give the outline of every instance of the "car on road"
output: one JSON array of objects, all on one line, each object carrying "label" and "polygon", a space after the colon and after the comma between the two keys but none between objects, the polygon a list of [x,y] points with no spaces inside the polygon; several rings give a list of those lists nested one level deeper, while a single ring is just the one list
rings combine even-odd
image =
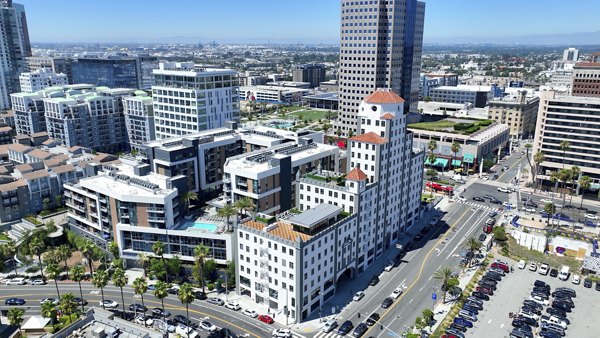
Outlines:
[{"label": "car on road", "polygon": [[35,279],[37,280],[33,280],[31,284],[34,285],[45,285],[46,283],[46,281],[42,279]]},{"label": "car on road", "polygon": [[554,268],[552,268],[549,273],[551,277],[557,277],[559,272],[558,269]]},{"label": "car on road", "polygon": [[587,213],[583,216],[587,219],[593,220],[597,220],[600,218],[597,215],[589,213]]},{"label": "car on road", "polygon": [[241,309],[241,307],[238,302],[232,301],[228,301],[225,305],[225,307],[235,311],[237,311]]},{"label": "car on road", "polygon": [[256,311],[252,309],[244,309],[240,312],[243,314],[252,318],[256,318],[258,315],[257,311]]},{"label": "car on road", "polygon": [[466,198],[464,196],[460,195],[459,196],[458,194],[457,199],[462,202],[466,202]]},{"label": "car on road", "polygon": [[40,301],[40,305],[43,304],[47,303],[51,303],[55,305],[58,305],[59,303],[59,299],[54,298],[50,297],[49,298],[45,298]]},{"label": "car on road", "polygon": [[393,304],[394,300],[390,297],[386,297],[382,302],[381,307],[385,309],[386,308],[388,308]]},{"label": "car on road", "polygon": [[384,269],[387,272],[391,271],[394,267],[395,266],[394,262],[391,261],[389,262],[388,263]]},{"label": "car on road", "polygon": [[537,264],[534,262],[530,262],[529,266],[528,270],[529,268],[529,271],[531,271],[535,272],[537,269]]},{"label": "car on road", "polygon": [[292,331],[289,329],[275,329],[274,331],[273,329],[272,336],[274,338],[292,338],[293,336]]},{"label": "car on road", "polygon": [[488,217],[494,218],[493,217],[497,216],[498,213],[495,211],[491,211],[488,213]]},{"label": "car on road", "polygon": [[365,296],[364,292],[360,291],[358,291],[358,293],[357,291],[353,297],[353,301],[359,301]]},{"label": "car on road", "polygon": [[539,274],[543,275],[547,275],[549,271],[549,266],[545,263],[541,265],[538,271]]},{"label": "car on road", "polygon": [[87,305],[88,303],[87,301],[81,298],[77,297],[73,299],[73,301],[76,305],[80,306],[83,305]]},{"label": "car on road", "polygon": [[353,328],[354,327],[352,322],[348,320],[347,320],[338,328],[338,332],[336,332],[340,335],[345,335],[349,333]]},{"label": "car on road", "polygon": [[323,327],[322,330],[323,332],[328,333],[334,330],[338,325],[337,321],[334,319],[330,319],[332,320],[327,321]]},{"label": "car on road", "polygon": [[498,199],[493,198],[495,199],[490,200],[490,203],[495,204],[502,204],[502,201]]},{"label": "car on road", "polygon": [[524,260],[520,260],[517,265],[518,268],[521,269],[525,269],[526,265],[526,261]]},{"label": "car on road", "polygon": [[378,284],[380,280],[378,276],[374,276],[370,281],[369,284],[370,286],[374,286]]},{"label": "car on road", "polygon": [[515,208],[515,205],[509,202],[504,202],[501,204],[505,207],[510,208]]},{"label": "car on road", "polygon": [[403,292],[403,288],[400,286],[399,286],[391,293],[390,297],[394,299],[397,299]]},{"label": "car on road", "polygon": [[258,320],[267,324],[273,324],[274,322],[273,318],[271,316],[267,315],[260,315],[256,318],[258,318]]},{"label": "car on road", "polygon": [[206,301],[211,304],[222,306],[226,303],[221,299],[217,297],[211,297],[206,300]]},{"label": "car on road", "polygon": [[27,302],[24,299],[20,298],[9,298],[5,300],[5,305],[23,305]]},{"label": "car on road", "polygon": [[479,235],[478,239],[480,242],[484,242],[486,240],[487,236],[487,235],[483,233]]},{"label": "car on road", "polygon": [[508,188],[504,187],[499,187],[496,189],[500,192],[506,193],[510,193],[510,190]]},{"label": "car on road", "polygon": [[535,213],[537,210],[535,208],[531,207],[524,207],[523,210],[529,213]]},{"label": "car on road", "polygon": [[550,199],[541,199],[540,201],[545,204],[552,203],[554,202]]},{"label": "car on road", "polygon": [[478,196],[474,196],[473,195],[472,200],[481,202],[485,202],[485,199],[482,197]]},{"label": "car on road", "polygon": [[133,312],[145,312],[147,311],[147,307],[146,307],[141,304],[134,303],[129,306],[129,310]]},{"label": "car on road", "polygon": [[188,322],[188,320],[185,316],[181,315],[175,315],[173,319],[176,323],[183,324],[187,324]]},{"label": "car on road", "polygon": [[100,301],[99,304],[100,307],[109,308],[117,308],[119,304],[115,301],[111,300],[103,300],[105,301]]},{"label": "car on road", "polygon": [[171,313],[168,311],[157,307],[152,310],[152,315],[157,318],[165,318],[170,317]]},{"label": "car on road", "polygon": [[379,314],[374,312],[366,319],[366,323],[368,326],[372,326],[380,319],[380,315]]},{"label": "car on road", "polygon": [[135,323],[142,325],[148,326],[152,326],[154,322],[155,321],[151,318],[152,317],[139,315],[135,319]]},{"label": "car on road", "polygon": [[593,281],[590,279],[586,278],[584,281],[584,287],[587,288],[591,288],[593,284]]},{"label": "car on road", "polygon": [[207,331],[212,332],[217,330],[217,327],[213,324],[208,321],[204,320],[205,321],[200,321],[199,324],[200,329]]},{"label": "car on road", "polygon": [[368,330],[368,326],[364,323],[359,323],[356,327],[352,333],[353,337],[362,337],[367,330]]},{"label": "car on road", "polygon": [[19,278],[13,278],[7,281],[6,281],[5,285],[23,285],[27,284],[27,282],[25,278],[17,277]]}]

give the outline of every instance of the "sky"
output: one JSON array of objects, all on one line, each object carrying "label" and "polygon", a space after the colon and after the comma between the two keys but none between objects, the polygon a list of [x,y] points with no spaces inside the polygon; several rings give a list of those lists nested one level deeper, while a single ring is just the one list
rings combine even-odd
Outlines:
[{"label": "sky", "polygon": [[[30,38],[34,42],[189,42],[274,42],[337,43],[339,39],[340,0],[69,0],[15,0],[26,7]],[[597,16],[600,11],[600,1],[594,0],[487,0],[426,0],[425,42],[437,42],[456,37],[471,37],[490,38],[545,34],[556,34],[600,31]]]}]

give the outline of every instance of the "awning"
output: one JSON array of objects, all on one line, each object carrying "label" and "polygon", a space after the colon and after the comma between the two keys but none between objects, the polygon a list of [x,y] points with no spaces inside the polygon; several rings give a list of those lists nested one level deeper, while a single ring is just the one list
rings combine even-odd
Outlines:
[{"label": "awning", "polygon": [[452,159],[452,166],[459,166],[461,165],[461,161],[459,160],[454,159],[453,161]]},{"label": "awning", "polygon": [[[448,159],[440,158],[436,158],[434,164],[432,165],[436,166],[446,167],[448,164]],[[427,158],[424,164],[431,165],[429,158]]]},{"label": "awning", "polygon": [[463,162],[473,164],[474,162],[474,155],[470,154],[464,154],[463,158]]}]

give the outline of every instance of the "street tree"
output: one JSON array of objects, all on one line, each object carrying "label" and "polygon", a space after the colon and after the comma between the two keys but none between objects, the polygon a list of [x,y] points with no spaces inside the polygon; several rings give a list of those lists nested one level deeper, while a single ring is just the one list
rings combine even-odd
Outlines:
[{"label": "street tree", "polygon": [[451,279],[453,274],[452,270],[449,267],[445,266],[438,269],[435,273],[434,271],[433,278],[434,278],[442,282],[443,298],[443,303],[445,303],[445,298],[448,288],[448,283],[450,279]]},{"label": "street tree", "polygon": [[120,288],[121,298],[122,298],[123,314],[122,318],[125,319],[124,314],[125,316],[125,304],[124,300],[123,287],[127,285],[127,278],[124,271],[121,267],[117,267],[113,273],[112,279],[113,285]]},{"label": "street tree", "polygon": [[[147,281],[145,277],[138,277],[133,281],[133,285],[134,293],[141,296],[142,306],[145,310],[144,293],[148,290],[148,286]],[[144,310],[144,314],[145,316],[145,312]]]},{"label": "street tree", "polygon": [[164,300],[168,295],[168,286],[165,282],[161,281],[157,281],[154,286],[155,288],[153,292],[154,296],[161,301],[161,307],[163,310],[163,321],[165,321],[164,312]]},{"label": "street tree", "polygon": [[92,279],[92,283],[95,287],[100,288],[101,293],[102,305],[103,310],[104,308],[104,303],[105,299],[104,294],[104,289],[108,283],[109,279],[108,273],[104,270],[99,270],[93,275]]},{"label": "street tree", "polygon": [[[178,298],[181,302],[181,303],[185,305],[186,311],[187,326],[186,331],[189,330],[190,325],[189,324],[189,304],[192,303],[195,298],[193,293],[193,289],[191,285],[192,284],[186,283],[184,284],[183,284],[179,290],[178,294]],[[186,333],[189,338],[189,332],[186,332]]]},{"label": "street tree", "polygon": [[57,294],[57,298],[60,298],[60,294],[57,281],[60,278],[62,270],[60,266],[56,263],[55,264],[54,262],[47,265],[46,270],[48,278],[54,280],[55,285]]},{"label": "street tree", "polygon": [[[69,275],[71,280],[77,282],[79,287],[80,293],[80,297],[83,301],[83,295],[82,291],[81,282],[83,279],[85,273],[85,269],[80,265],[74,265],[69,271]],[[84,311],[84,305],[82,301],[81,306],[82,314]]]},{"label": "street tree", "polygon": [[45,251],[46,247],[46,246],[42,238],[36,236],[36,237],[31,238],[33,239],[29,242],[29,248],[30,252],[38,257],[39,267],[42,278],[44,278],[43,267],[41,256]]},{"label": "street tree", "polygon": [[21,333],[21,326],[24,320],[24,317],[25,309],[19,308],[10,308],[7,312],[7,317],[10,325],[17,326],[18,326],[19,329],[19,333]]}]

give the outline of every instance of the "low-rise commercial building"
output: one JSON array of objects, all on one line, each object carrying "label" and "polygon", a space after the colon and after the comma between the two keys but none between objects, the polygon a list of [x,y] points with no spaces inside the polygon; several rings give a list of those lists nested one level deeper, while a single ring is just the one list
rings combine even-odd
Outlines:
[{"label": "low-rise commercial building", "polygon": [[492,88],[489,86],[460,85],[456,86],[441,86],[434,88],[430,88],[429,95],[432,101],[454,103],[470,103],[479,108],[485,107],[490,99],[493,97],[492,92]]}]

